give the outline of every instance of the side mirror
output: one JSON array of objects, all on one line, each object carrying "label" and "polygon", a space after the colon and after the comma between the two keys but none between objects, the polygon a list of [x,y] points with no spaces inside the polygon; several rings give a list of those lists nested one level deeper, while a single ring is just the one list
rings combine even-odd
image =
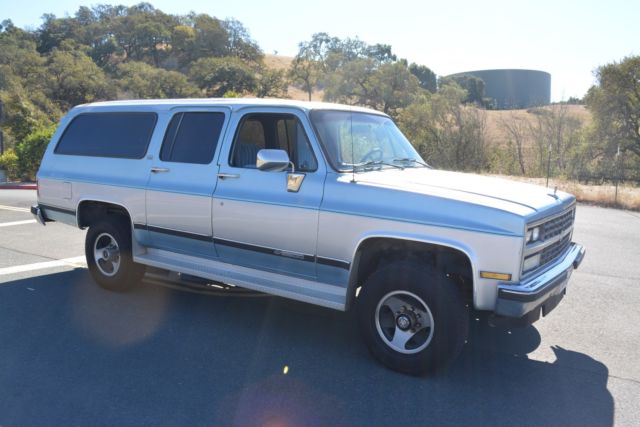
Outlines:
[{"label": "side mirror", "polygon": [[285,150],[275,149],[260,149],[257,154],[256,166],[260,171],[277,172],[282,171],[288,168],[290,161],[287,153]]}]

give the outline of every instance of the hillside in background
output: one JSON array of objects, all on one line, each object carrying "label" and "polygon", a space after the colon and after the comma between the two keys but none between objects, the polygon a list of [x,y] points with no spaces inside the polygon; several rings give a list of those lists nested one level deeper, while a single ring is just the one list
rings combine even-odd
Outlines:
[{"label": "hillside in background", "polygon": [[[283,72],[288,73],[294,58],[287,56],[268,54],[266,54],[264,58],[264,62],[266,66],[272,69]],[[286,97],[295,100],[308,101],[308,93],[303,90],[298,86],[290,83],[287,86],[287,92]],[[311,101],[323,101],[323,91],[317,89],[313,89]]]},{"label": "hillside in background", "polygon": [[383,43],[369,44],[357,38],[337,38],[321,32],[300,43],[296,57],[266,55],[241,22],[193,12],[185,15],[170,15],[145,2],[131,7],[116,5],[81,6],[74,15],[61,18],[45,14],[39,28],[26,30],[15,27],[9,20],[0,22],[0,101],[4,115],[0,128],[4,141],[0,164],[12,177],[33,177],[45,146],[60,117],[75,105],[101,100],[202,97],[267,97],[334,102],[368,107],[389,114],[423,157],[438,168],[537,177],[548,175],[601,181],[621,179],[640,182],[639,101],[627,95],[640,92],[640,84],[627,77],[640,74],[640,58],[633,57],[598,69],[608,77],[590,90],[585,99],[588,106],[558,104],[524,110],[494,111],[495,103],[485,95],[483,80],[472,75],[439,77],[429,66],[410,62],[395,55],[392,46]]},{"label": "hillside in background", "polygon": [[[510,139],[510,135],[503,125],[514,119],[524,120],[528,126],[533,126],[535,121],[537,109],[533,108],[532,109],[510,110],[483,110],[486,115],[486,125],[487,139],[490,144],[503,144]],[[265,64],[272,69],[286,71],[289,69],[294,58],[287,56],[266,54],[264,60]],[[587,125],[591,122],[591,115],[584,105],[566,105],[567,115],[573,117]],[[287,97],[291,99],[304,101],[308,100],[308,94],[294,85],[289,85]],[[312,100],[317,101],[323,101],[323,91],[314,88],[312,95]],[[550,107],[541,107],[548,110]]]}]

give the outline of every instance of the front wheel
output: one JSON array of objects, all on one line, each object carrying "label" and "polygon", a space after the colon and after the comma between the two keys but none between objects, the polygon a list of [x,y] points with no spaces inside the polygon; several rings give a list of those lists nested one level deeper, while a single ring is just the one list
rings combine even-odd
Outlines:
[{"label": "front wheel", "polygon": [[94,280],[103,288],[116,291],[125,291],[135,286],[141,279],[144,273],[144,266],[133,262],[132,253],[131,231],[129,223],[125,218],[113,217],[104,220],[90,226],[85,242],[85,253],[89,270]]},{"label": "front wheel", "polygon": [[467,337],[468,329],[468,312],[456,284],[446,278],[445,274],[433,267],[411,262],[400,261],[380,268],[371,275],[364,285],[358,299],[358,316],[361,330],[368,348],[375,358],[391,369],[414,375],[422,375],[443,369],[458,356]]}]

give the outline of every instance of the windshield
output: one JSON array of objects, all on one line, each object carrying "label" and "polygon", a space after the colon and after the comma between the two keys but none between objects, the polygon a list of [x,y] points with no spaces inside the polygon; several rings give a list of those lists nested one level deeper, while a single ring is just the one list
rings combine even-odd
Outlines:
[{"label": "windshield", "polygon": [[383,167],[388,166],[403,167],[425,165],[424,161],[390,118],[380,115],[356,112],[324,110],[316,110],[311,112],[311,119],[319,138],[332,165],[337,171],[350,171],[373,166]]}]

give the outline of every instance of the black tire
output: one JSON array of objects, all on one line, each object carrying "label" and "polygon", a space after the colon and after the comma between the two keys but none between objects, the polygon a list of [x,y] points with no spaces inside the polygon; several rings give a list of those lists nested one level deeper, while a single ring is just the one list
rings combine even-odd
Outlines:
[{"label": "black tire", "polygon": [[[456,284],[446,278],[445,274],[430,266],[407,261],[397,261],[382,267],[371,274],[362,288],[357,301],[358,319],[366,345],[375,358],[390,369],[413,375],[423,375],[444,370],[460,353],[468,336],[468,309]],[[396,350],[400,346],[393,339],[399,330],[409,335],[414,334],[406,344],[400,344],[406,353]],[[393,312],[390,307],[398,307],[398,301],[406,302],[399,311]],[[412,322],[406,332],[399,327],[406,324],[407,317]],[[426,311],[421,309],[422,302],[427,307]],[[406,314],[403,319],[399,319],[407,308]],[[419,332],[413,334],[413,327]],[[423,326],[430,323],[432,327]]]},{"label": "black tire", "polygon": [[[94,280],[103,288],[114,291],[125,291],[131,289],[139,283],[145,271],[145,266],[133,262],[132,254],[131,231],[130,223],[126,217],[114,215],[91,225],[86,235],[85,244],[85,254],[89,270]],[[96,260],[94,249],[104,247],[113,253],[115,249],[114,245],[109,246],[109,239],[113,239],[119,251],[119,255],[107,258],[103,257]],[[112,268],[108,267],[110,262]]]}]

